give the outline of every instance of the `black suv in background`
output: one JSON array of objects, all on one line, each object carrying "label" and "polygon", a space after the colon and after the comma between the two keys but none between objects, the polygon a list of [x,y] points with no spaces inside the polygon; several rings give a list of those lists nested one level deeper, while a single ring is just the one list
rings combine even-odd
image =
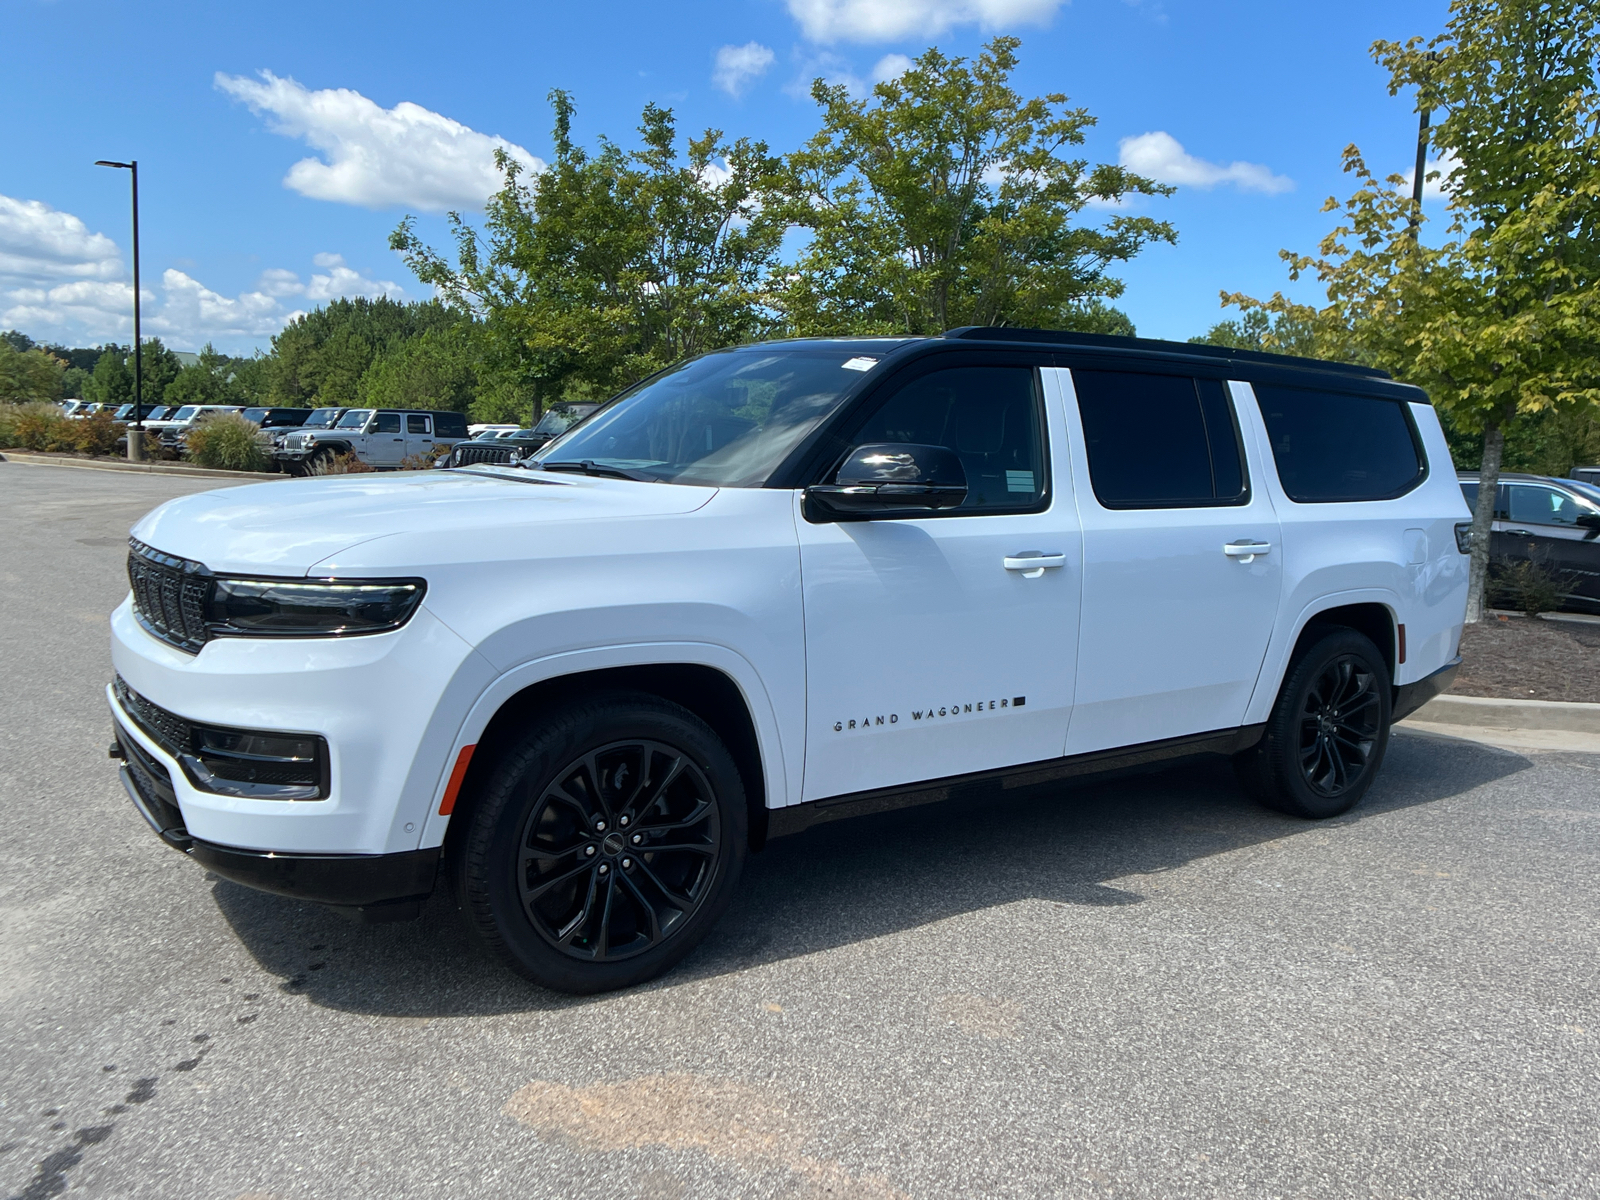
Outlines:
[{"label": "black suv in background", "polygon": [[562,403],[551,406],[533,427],[508,433],[486,432],[471,440],[457,445],[434,465],[444,467],[519,462],[541,449],[556,437],[577,425],[601,407],[599,403]]},{"label": "black suv in background", "polygon": [[[1589,488],[1567,480],[1526,474],[1502,473],[1496,493],[1490,550],[1491,563],[1504,566],[1530,560],[1551,571],[1570,591],[1562,607],[1585,612],[1600,612],[1600,505]],[[1476,506],[1478,491],[1477,473],[1460,473],[1459,478],[1469,509]]]},{"label": "black suv in background", "polygon": [[251,407],[244,410],[242,415],[264,430],[280,428],[298,427],[304,424],[313,410],[302,408],[280,407]]}]

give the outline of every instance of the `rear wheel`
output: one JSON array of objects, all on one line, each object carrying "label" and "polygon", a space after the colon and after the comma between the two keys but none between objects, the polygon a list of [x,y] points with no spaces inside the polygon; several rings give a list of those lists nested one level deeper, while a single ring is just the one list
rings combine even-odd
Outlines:
[{"label": "rear wheel", "polygon": [[544,987],[577,994],[639,984],[672,967],[698,943],[726,908],[746,856],[747,818],[743,785],[730,755],[711,729],[683,707],[643,693],[595,697],[541,723],[500,757],[455,849],[456,894],[481,940],[514,970]]},{"label": "rear wheel", "polygon": [[1333,629],[1322,636],[1294,661],[1270,716],[1261,743],[1235,758],[1236,771],[1248,791],[1266,807],[1315,820],[1339,815],[1355,807],[1370,787],[1386,752],[1391,714],[1391,694],[1385,661],[1370,640],[1350,629]]}]

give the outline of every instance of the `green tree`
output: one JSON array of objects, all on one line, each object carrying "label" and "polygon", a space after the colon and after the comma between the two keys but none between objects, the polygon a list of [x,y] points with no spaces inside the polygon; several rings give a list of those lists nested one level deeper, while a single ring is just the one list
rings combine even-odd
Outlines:
[{"label": "green tree", "polygon": [[[480,412],[476,404],[478,352],[471,323],[466,321],[428,331],[393,348],[373,361],[360,380],[358,390],[363,406],[465,411],[486,420],[503,414]],[[526,411],[515,415],[525,419]]]},{"label": "green tree", "polygon": [[1237,320],[1227,320],[1213,325],[1206,334],[1188,339],[1190,343],[1307,357],[1340,357],[1339,351],[1324,353],[1329,347],[1319,345],[1312,323],[1304,319],[1281,313],[1272,313],[1263,308],[1250,308]]},{"label": "green tree", "polygon": [[[129,348],[109,345],[104,347],[83,390],[83,398],[90,402],[111,405],[118,405],[131,402],[133,398],[133,373],[128,365]],[[145,402],[152,403],[158,402],[147,397]]]},{"label": "green tree", "polygon": [[427,330],[451,323],[456,318],[437,302],[403,303],[382,297],[335,300],[293,320],[274,338],[270,369],[272,402],[286,406],[353,405],[359,401],[359,382],[376,357]]},{"label": "green tree", "polygon": [[483,387],[502,401],[518,393],[536,406],[569,393],[606,395],[684,357],[760,337],[772,327],[761,303],[766,274],[775,262],[785,227],[761,198],[777,164],[761,142],[727,141],[716,129],[680,145],[673,114],[652,104],[642,111],[640,148],[629,152],[603,138],[593,154],[571,141],[573,102],[560,90],[550,94],[555,117],[555,159],[532,186],[522,181],[518,164],[502,153],[497,160],[505,185],[489,202],[482,235],[453,213],[454,263],[420,241],[408,216],[390,238],[419,278],[434,285],[446,301],[483,322]]},{"label": "green tree", "polygon": [[27,348],[19,350],[11,335],[0,337],[0,402],[22,403],[61,399],[64,362],[28,341]]},{"label": "green tree", "polygon": [[1069,157],[1096,119],[1058,92],[1026,101],[1010,85],[1020,41],[997,36],[972,63],[929,49],[900,77],[877,85],[870,100],[855,100],[844,86],[815,81],[811,93],[823,111],[823,129],[785,162],[783,213],[795,225],[810,232],[810,243],[773,290],[774,302],[798,333],[934,333],[959,325],[1057,325],[1078,306],[1120,295],[1124,284],[1108,272],[1152,241],[1175,242],[1173,226],[1147,216],[1118,212],[1097,226],[1076,223],[1090,203],[1116,204],[1133,195],[1168,195],[1173,189],[1113,165]]},{"label": "green tree", "polygon": [[1319,348],[1382,366],[1427,389],[1456,435],[1481,437],[1479,500],[1474,515],[1468,620],[1481,619],[1493,500],[1508,434],[1539,413],[1592,411],[1600,398],[1600,100],[1595,81],[1600,47],[1596,8],[1587,0],[1453,0],[1445,33],[1429,42],[1375,43],[1374,56],[1391,71],[1391,93],[1415,85],[1420,106],[1444,110],[1432,141],[1457,161],[1448,181],[1450,218],[1441,245],[1423,239],[1424,216],[1405,193],[1401,176],[1377,180],[1354,145],[1345,151],[1346,168],[1360,180],[1358,189],[1343,205],[1330,198],[1324,210],[1343,214],[1315,257],[1284,253],[1293,279],[1310,273],[1327,287],[1329,304],[1320,309],[1292,304],[1280,294],[1265,303],[1235,294],[1224,301],[1306,322]]},{"label": "green tree", "polygon": [[233,367],[232,360],[221,354],[208,342],[200,351],[198,364],[182,368],[176,378],[165,389],[164,402],[170,404],[223,404],[233,402],[235,390],[232,386]]}]

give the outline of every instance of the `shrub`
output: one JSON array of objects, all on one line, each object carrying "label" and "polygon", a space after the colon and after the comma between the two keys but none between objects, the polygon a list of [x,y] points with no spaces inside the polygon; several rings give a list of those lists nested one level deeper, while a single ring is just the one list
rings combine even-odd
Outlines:
[{"label": "shrub", "polygon": [[1536,620],[1542,613],[1557,610],[1571,590],[1570,581],[1563,573],[1531,559],[1505,564],[1494,564],[1491,569],[1488,590],[1497,606],[1513,608]]},{"label": "shrub", "polygon": [[40,451],[77,449],[74,427],[76,423],[62,415],[58,407],[48,402],[4,406],[9,410],[6,415],[3,441],[13,448]]},{"label": "shrub", "polygon": [[436,445],[431,448],[403,458],[397,468],[401,471],[411,471],[431,469],[438,459],[448,454],[453,448],[449,445]]},{"label": "shrub", "polygon": [[122,427],[115,423],[110,412],[103,410],[87,418],[67,422],[73,449],[89,455],[108,455],[114,452],[118,438],[122,435]]},{"label": "shrub", "polygon": [[317,476],[373,472],[375,468],[363,461],[352,452],[334,455],[330,457],[325,455],[319,457],[308,464],[306,474]]},{"label": "shrub", "polygon": [[201,419],[187,434],[187,445],[190,458],[199,465],[210,468],[246,471],[264,471],[270,464],[269,456],[262,444],[261,431],[256,424],[235,413],[215,413]]}]

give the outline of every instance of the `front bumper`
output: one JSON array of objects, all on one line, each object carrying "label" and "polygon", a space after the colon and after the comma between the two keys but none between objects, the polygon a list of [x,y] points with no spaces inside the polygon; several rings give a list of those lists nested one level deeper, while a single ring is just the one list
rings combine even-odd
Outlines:
[{"label": "front bumper", "polygon": [[369,922],[413,918],[434,889],[443,848],[372,855],[299,854],[239,849],[194,838],[188,833],[167,769],[115,720],[113,755],[124,761],[119,778],[138,812],[163,841],[221,877],[255,889],[287,897],[333,906]]}]

